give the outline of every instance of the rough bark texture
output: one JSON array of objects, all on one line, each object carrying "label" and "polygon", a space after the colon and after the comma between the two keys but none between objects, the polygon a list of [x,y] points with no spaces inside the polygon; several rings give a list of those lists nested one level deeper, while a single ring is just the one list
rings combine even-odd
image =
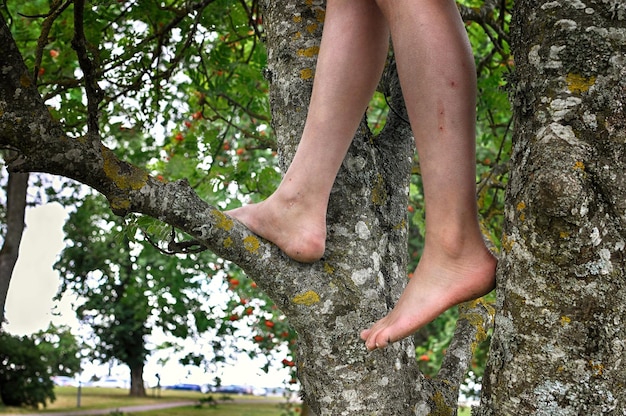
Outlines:
[{"label": "rough bark texture", "polygon": [[8,292],[10,280],[15,266],[17,262],[19,251],[25,225],[24,221],[25,219],[26,199],[29,175],[26,173],[10,173],[7,184],[6,231],[2,248],[0,251],[0,331],[4,322],[4,307]]},{"label": "rough bark texture", "polygon": [[625,233],[626,219],[626,58],[626,6],[623,0],[571,1],[518,0],[516,4],[511,37],[516,66],[512,98],[517,122],[508,195],[502,257],[499,265],[496,327],[492,342],[488,372],[484,382],[481,415],[626,415],[626,325]]}]

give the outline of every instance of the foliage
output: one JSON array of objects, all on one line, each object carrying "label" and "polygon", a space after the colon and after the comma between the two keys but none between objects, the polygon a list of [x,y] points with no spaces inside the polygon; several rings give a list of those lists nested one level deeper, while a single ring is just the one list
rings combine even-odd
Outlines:
[{"label": "foliage", "polygon": [[68,326],[56,326],[51,323],[47,329],[33,334],[31,338],[35,340],[37,346],[46,360],[48,366],[52,375],[57,376],[72,376],[81,370],[82,346]]},{"label": "foliage", "polygon": [[0,395],[4,404],[10,406],[20,406],[24,405],[36,408],[40,405],[46,406],[47,402],[55,400],[54,387],[51,376],[56,375],[72,375],[78,371],[80,367],[79,348],[74,337],[67,328],[51,326],[48,330],[40,332],[31,336],[14,336],[4,332],[0,332]]}]

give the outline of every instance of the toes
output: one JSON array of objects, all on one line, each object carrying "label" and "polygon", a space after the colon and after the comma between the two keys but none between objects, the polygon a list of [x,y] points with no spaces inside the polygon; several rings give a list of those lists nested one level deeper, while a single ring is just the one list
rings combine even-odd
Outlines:
[{"label": "toes", "polygon": [[368,351],[372,351],[377,349],[381,349],[386,347],[392,342],[390,337],[386,336],[379,331],[376,331],[372,328],[362,332],[361,336],[365,341],[365,345]]}]

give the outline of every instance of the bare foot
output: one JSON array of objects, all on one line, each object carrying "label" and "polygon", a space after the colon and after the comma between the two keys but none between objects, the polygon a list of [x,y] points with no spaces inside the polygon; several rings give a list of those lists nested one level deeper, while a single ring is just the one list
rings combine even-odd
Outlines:
[{"label": "bare foot", "polygon": [[482,246],[476,246],[465,255],[451,257],[440,252],[434,253],[425,251],[411,279],[393,310],[386,316],[375,323],[372,327],[361,332],[360,336],[364,340],[368,350],[386,347],[389,343],[397,341],[410,335],[454,305],[480,297],[490,292],[495,286],[495,274],[496,260],[483,244]]},{"label": "bare foot", "polygon": [[325,218],[326,206],[316,209],[314,204],[305,197],[298,196],[294,198],[287,199],[275,193],[266,200],[260,203],[248,205],[226,212],[227,214],[245,224],[251,231],[275,244],[289,257],[299,262],[310,263],[318,260],[323,256],[325,248],[326,230]]}]

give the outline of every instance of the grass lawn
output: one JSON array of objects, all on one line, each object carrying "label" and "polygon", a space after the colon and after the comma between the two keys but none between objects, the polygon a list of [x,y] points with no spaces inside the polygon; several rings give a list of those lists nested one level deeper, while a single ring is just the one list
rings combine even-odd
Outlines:
[{"label": "grass lawn", "polygon": [[[55,387],[56,400],[38,411],[30,408],[0,407],[0,414],[5,413],[19,414],[30,413],[44,413],[65,412],[90,409],[113,409],[125,407],[184,401],[195,401],[208,396],[197,392],[166,390],[161,390],[160,397],[153,397],[153,389],[147,390],[148,396],[144,398],[130,397],[127,389],[119,389],[88,387],[81,388],[80,410],[77,406],[77,387]],[[215,394],[212,396],[220,402],[215,409],[205,405],[201,410],[193,406],[142,412],[141,416],[185,416],[210,414],[214,416],[280,416],[281,412],[279,406],[285,400],[281,397],[229,396],[237,401],[237,404],[230,400],[221,400],[224,396]]]},{"label": "grass lawn", "polygon": [[[205,415],[218,416],[279,416],[285,412],[279,407],[284,401],[283,397],[229,396],[234,400],[223,400],[221,395],[213,394],[214,398],[220,401],[215,409],[206,405],[201,408],[193,406],[187,406],[168,409],[162,409],[142,412],[137,414],[143,416],[201,416]],[[185,401],[196,401],[207,396],[197,392],[162,390],[159,397],[153,397],[153,389],[147,390],[149,396],[145,398],[129,397],[127,389],[119,389],[84,387],[81,390],[81,404],[80,409],[115,409],[123,407]],[[77,406],[77,387],[56,387],[55,392],[57,399],[45,408],[38,411],[28,408],[0,407],[0,416],[4,413],[20,414],[31,413],[43,413],[66,412],[79,410]],[[458,416],[470,416],[471,412],[469,408],[459,408]]]},{"label": "grass lawn", "polygon": [[269,402],[264,404],[259,403],[249,404],[239,402],[237,403],[221,403],[215,408],[204,407],[200,409],[195,407],[183,407],[170,409],[142,412],[137,415],[146,416],[199,416],[203,415],[218,416],[279,416],[285,413],[279,408],[279,403],[273,403]]}]

